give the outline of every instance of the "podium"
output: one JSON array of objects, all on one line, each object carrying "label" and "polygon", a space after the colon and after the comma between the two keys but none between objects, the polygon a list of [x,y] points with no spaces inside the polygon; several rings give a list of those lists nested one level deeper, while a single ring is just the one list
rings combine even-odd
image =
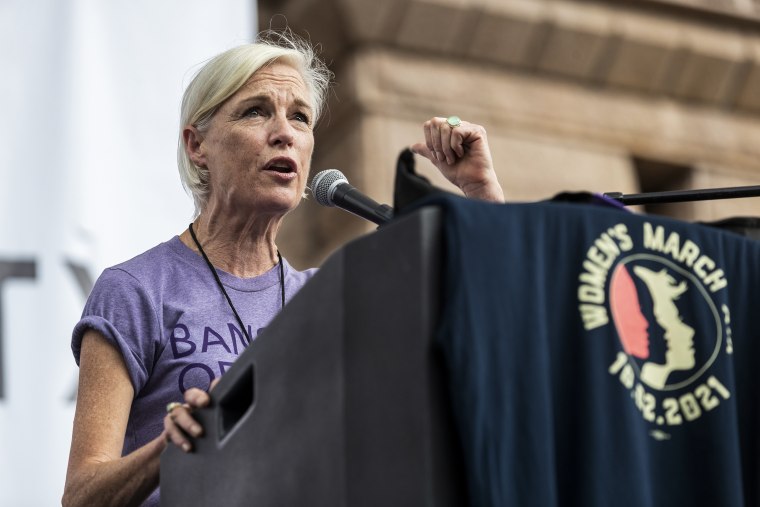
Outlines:
[{"label": "podium", "polygon": [[250,344],[212,392],[211,406],[196,413],[205,430],[205,436],[196,440],[194,453],[186,454],[171,445],[161,458],[161,502],[167,506],[207,505],[304,506],[461,506],[467,504],[464,468],[450,408],[442,357],[433,342],[440,309],[441,234],[439,208],[425,208],[351,243],[333,255],[256,340]]}]

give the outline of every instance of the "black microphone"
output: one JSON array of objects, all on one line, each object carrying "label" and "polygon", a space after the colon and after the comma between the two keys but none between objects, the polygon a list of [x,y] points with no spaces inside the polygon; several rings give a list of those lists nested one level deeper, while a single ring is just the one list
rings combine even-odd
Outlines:
[{"label": "black microphone", "polygon": [[327,169],[316,174],[312,180],[311,191],[317,202],[322,205],[330,207],[338,207],[381,226],[393,218],[393,210],[389,205],[379,204],[350,185],[342,172],[336,169]]}]

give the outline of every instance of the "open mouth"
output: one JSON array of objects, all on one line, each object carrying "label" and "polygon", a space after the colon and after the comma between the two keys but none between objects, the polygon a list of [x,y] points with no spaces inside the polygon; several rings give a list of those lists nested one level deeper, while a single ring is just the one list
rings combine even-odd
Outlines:
[{"label": "open mouth", "polygon": [[270,171],[277,172],[283,174],[295,173],[297,171],[295,162],[293,160],[286,158],[276,158],[267,163],[264,169]]}]

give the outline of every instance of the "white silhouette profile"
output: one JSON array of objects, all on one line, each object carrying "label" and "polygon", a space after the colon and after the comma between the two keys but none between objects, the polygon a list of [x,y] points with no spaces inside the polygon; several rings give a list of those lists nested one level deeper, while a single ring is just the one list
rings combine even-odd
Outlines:
[{"label": "white silhouette profile", "polygon": [[683,322],[675,302],[688,288],[685,280],[677,285],[675,279],[667,273],[666,269],[656,272],[637,265],[633,270],[638,277],[644,281],[653,299],[653,312],[658,324],[665,330],[664,336],[667,347],[664,364],[659,364],[649,361],[644,363],[641,369],[641,377],[642,381],[654,388],[661,389],[666,385],[670,373],[676,370],[688,370],[694,368],[695,360],[693,344],[694,329]]}]

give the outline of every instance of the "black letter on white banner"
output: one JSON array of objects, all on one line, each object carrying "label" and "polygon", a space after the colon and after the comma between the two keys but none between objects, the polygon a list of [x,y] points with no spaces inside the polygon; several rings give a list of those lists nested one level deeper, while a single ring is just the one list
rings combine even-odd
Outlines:
[{"label": "black letter on white banner", "polygon": [[4,369],[3,346],[3,332],[4,326],[2,288],[7,279],[18,278],[36,279],[36,263],[32,260],[24,260],[16,261],[0,260],[0,400],[4,399],[4,377],[5,373]]}]

